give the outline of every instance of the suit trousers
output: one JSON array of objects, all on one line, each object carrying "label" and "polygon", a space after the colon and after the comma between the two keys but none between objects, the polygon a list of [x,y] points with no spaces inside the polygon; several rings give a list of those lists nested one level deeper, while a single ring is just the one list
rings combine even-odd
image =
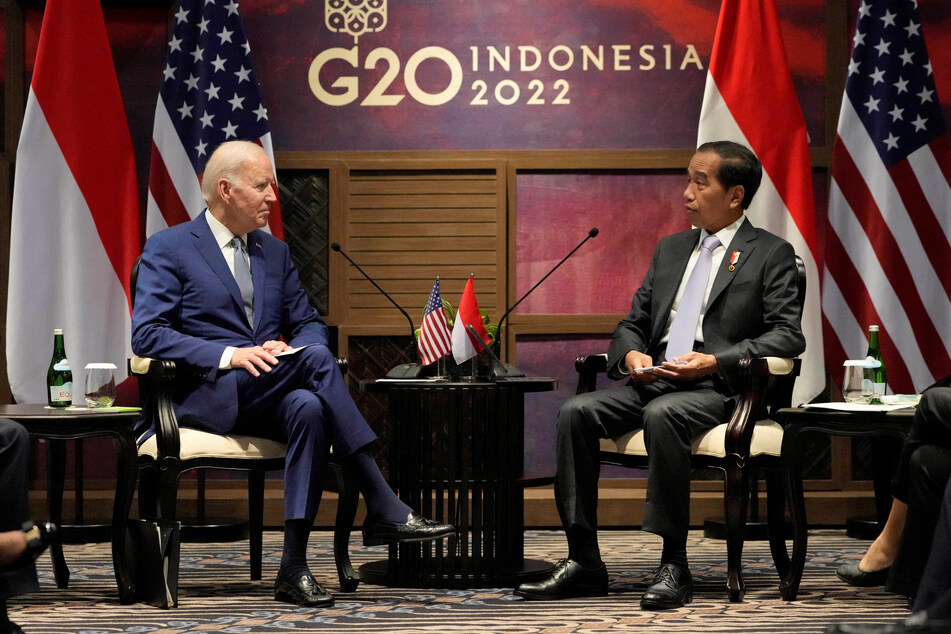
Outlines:
[{"label": "suit trousers", "polygon": [[[0,531],[20,530],[23,523],[30,519],[28,499],[28,469],[31,452],[31,444],[29,434],[23,426],[11,420],[0,418],[0,510]],[[38,590],[38,584],[35,566],[31,564],[0,574],[0,601]]]},{"label": "suit trousers", "polygon": [[318,344],[304,349],[292,355],[279,357],[278,364],[256,378],[244,369],[231,370],[238,373],[239,414],[234,433],[270,438],[287,443],[284,478],[285,520],[298,519],[314,521],[323,490],[323,482],[331,448],[336,456],[345,458],[375,440],[376,436],[353,402],[345,379],[338,367],[334,356],[326,346]]},{"label": "suit trousers", "polygon": [[931,548],[918,590],[913,608],[915,612],[926,610],[929,619],[951,621],[951,482],[945,488],[939,516],[935,530]]},{"label": "suit trousers", "polygon": [[642,387],[631,383],[621,387],[577,395],[566,402],[559,411],[557,427],[557,468],[555,484],[556,503],[569,542],[569,557],[579,559],[597,549],[597,511],[599,470],[599,438],[617,436],[643,427],[649,460],[646,505],[642,528],[675,543],[685,543],[689,526],[689,500],[691,475],[690,452],[692,437],[725,421],[734,408],[734,399],[721,393],[713,379],[705,378],[687,383],[660,381]]},{"label": "suit trousers", "polygon": [[951,387],[935,387],[924,392],[903,446],[893,486],[894,497],[908,504],[908,511],[899,549],[886,586],[889,591],[911,597],[916,595],[923,570],[928,559],[945,490],[951,476]]}]

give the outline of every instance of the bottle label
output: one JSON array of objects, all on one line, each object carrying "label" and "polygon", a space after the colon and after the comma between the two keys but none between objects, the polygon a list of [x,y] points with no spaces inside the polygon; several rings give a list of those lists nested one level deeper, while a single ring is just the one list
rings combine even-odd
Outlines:
[{"label": "bottle label", "polygon": [[53,365],[53,369],[57,371],[70,371],[71,369],[69,364],[68,359],[64,358],[58,362]]},{"label": "bottle label", "polygon": [[72,404],[72,385],[71,381],[59,386],[49,386],[50,394],[50,403],[61,403]]}]

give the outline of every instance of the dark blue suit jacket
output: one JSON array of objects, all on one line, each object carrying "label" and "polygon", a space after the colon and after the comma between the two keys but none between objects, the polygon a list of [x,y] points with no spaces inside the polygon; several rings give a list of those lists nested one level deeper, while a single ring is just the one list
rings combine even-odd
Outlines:
[{"label": "dark blue suit jacket", "polygon": [[185,377],[179,382],[174,398],[177,417],[184,426],[201,420],[201,428],[224,434],[233,428],[238,415],[237,372],[219,371],[218,364],[226,346],[247,347],[282,338],[293,346],[315,343],[327,344],[328,329],[302,289],[287,246],[284,242],[262,231],[250,232],[247,237],[254,291],[254,326],[248,324],[237,284],[205,218],[206,211],[196,218],[153,235],[146,243],[139,268],[132,322],[132,347],[135,355],[173,360],[185,366]]}]

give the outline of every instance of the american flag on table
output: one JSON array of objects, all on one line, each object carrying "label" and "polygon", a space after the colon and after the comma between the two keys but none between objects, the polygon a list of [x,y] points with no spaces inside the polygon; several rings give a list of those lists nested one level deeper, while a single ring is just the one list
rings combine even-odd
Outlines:
[{"label": "american flag on table", "polygon": [[419,337],[418,348],[423,365],[430,365],[451,352],[451,336],[440,293],[439,279],[437,278],[432,289],[424,314]]},{"label": "american flag on table", "polygon": [[889,387],[893,393],[916,393],[951,371],[951,188],[951,148],[942,115],[915,0],[867,0],[860,5],[834,148],[822,302],[824,315],[827,364],[831,372],[841,371],[842,360],[866,355],[868,324],[879,324]]},{"label": "american flag on table", "polygon": [[[146,226],[147,235],[197,216],[205,207],[200,190],[200,179],[208,158],[217,146],[228,140],[251,140],[261,144],[274,164],[267,112],[262,102],[259,87],[250,56],[250,50],[236,0],[180,0],[175,15],[155,115]],[[283,238],[280,209],[277,204],[272,207],[269,223],[270,233]]]}]

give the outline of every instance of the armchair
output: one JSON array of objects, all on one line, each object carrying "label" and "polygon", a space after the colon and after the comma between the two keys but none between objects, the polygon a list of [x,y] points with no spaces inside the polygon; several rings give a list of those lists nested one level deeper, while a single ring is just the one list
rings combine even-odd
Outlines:
[{"label": "armchair", "polygon": [[[182,474],[192,470],[222,469],[248,472],[249,531],[231,539],[249,538],[251,579],[260,580],[262,564],[264,477],[267,471],[283,469],[286,447],[283,443],[268,439],[236,435],[220,435],[189,428],[180,428],[172,404],[171,396],[177,368],[174,361],[134,357],[130,363],[131,373],[138,378],[143,411],[148,420],[154,421],[156,433],[139,447],[140,488],[139,493],[140,516],[175,521],[177,517],[178,482]],[[339,493],[334,532],[334,554],[341,590],[350,593],[356,590],[359,580],[349,558],[349,540],[358,504],[359,495],[355,482],[339,462],[331,459],[324,485],[325,489]],[[139,263],[137,259],[131,277],[133,300]],[[347,361],[339,358],[337,362],[342,372],[347,373]]]},{"label": "armchair", "polygon": [[[731,601],[741,601],[745,592],[741,566],[744,532],[749,501],[749,482],[755,468],[761,470],[766,476],[768,534],[771,553],[780,578],[784,578],[789,567],[789,560],[784,539],[786,498],[782,480],[780,455],[784,428],[769,418],[778,408],[790,406],[793,385],[800,368],[799,360],[769,357],[742,360],[739,367],[745,383],[731,418],[694,439],[691,448],[693,468],[716,468],[724,472],[724,511],[726,527],[728,568],[727,591]],[[642,469],[647,468],[647,453],[641,429],[617,437],[600,439],[600,463]],[[575,365],[579,374],[577,394],[595,390],[597,374],[606,371],[607,355],[578,356]],[[802,261],[797,257],[799,296],[801,303],[805,294],[805,271]]]}]

